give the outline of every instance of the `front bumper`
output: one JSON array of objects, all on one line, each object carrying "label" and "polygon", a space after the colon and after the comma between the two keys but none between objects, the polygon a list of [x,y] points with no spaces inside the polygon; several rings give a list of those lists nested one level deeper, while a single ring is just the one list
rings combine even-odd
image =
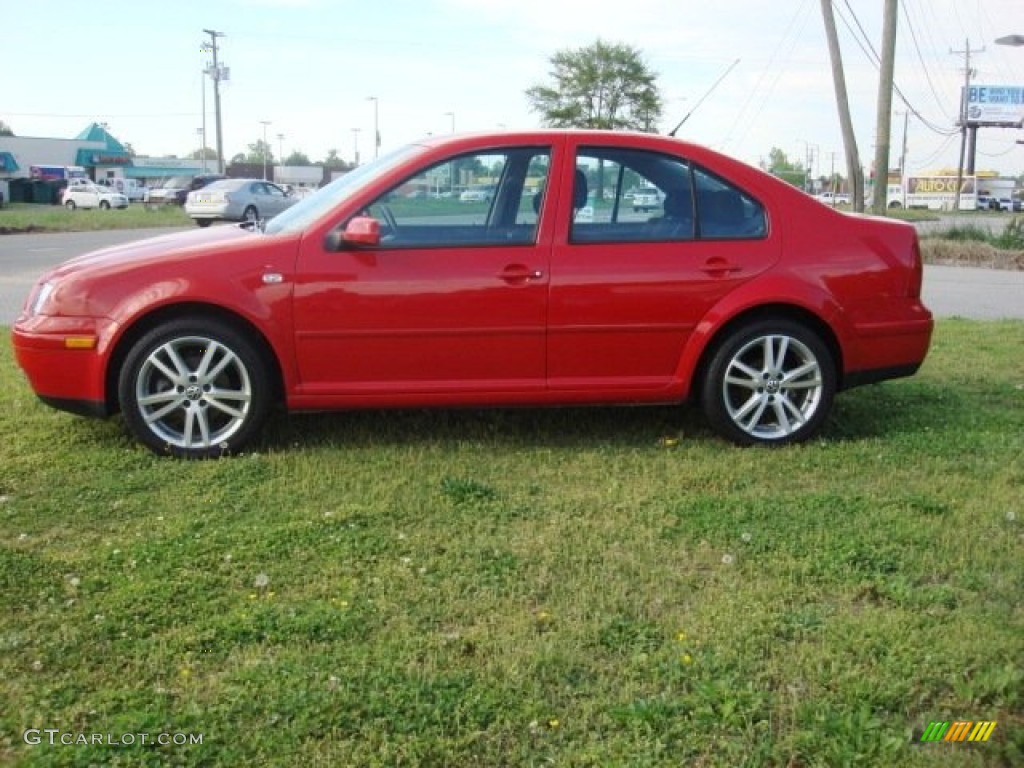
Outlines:
[{"label": "front bumper", "polygon": [[107,397],[105,381],[109,342],[116,327],[110,320],[89,318],[60,318],[37,316],[30,318],[19,318],[12,331],[12,342],[16,361],[26,376],[32,389],[41,400],[55,407],[82,415],[107,416],[113,411]]}]

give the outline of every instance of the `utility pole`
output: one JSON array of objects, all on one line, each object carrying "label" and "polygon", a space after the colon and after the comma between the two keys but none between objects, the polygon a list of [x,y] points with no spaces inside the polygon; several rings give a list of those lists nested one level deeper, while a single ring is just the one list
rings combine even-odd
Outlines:
[{"label": "utility pole", "polygon": [[215,116],[216,132],[216,145],[218,165],[218,172],[224,174],[224,163],[221,110],[219,83],[222,79],[226,79],[226,68],[223,73],[218,63],[218,49],[217,38],[226,36],[222,33],[211,29],[202,30],[210,36],[210,44],[213,60],[211,77],[214,83]]},{"label": "utility pole", "polygon": [[371,96],[366,99],[372,101],[374,106],[374,158],[378,158],[381,141],[379,127],[379,99],[375,96]]},{"label": "utility pole", "polygon": [[863,173],[861,167],[851,118],[840,49],[831,0],[820,0],[830,55],[834,85],[846,156],[848,177],[851,188],[853,208],[858,212],[864,212]]},{"label": "utility pole", "polygon": [[[960,118],[961,132],[961,143],[954,203],[954,213],[958,213],[960,209],[960,198],[963,181],[968,132],[968,115],[967,111],[968,91],[973,73],[970,62],[972,53],[980,53],[985,51],[985,47],[971,50],[969,39],[965,39],[965,49],[961,51],[950,49],[950,55],[964,55],[964,83],[961,100]],[[970,170],[973,174],[974,166],[974,158],[972,152]],[[977,131],[976,126],[972,131]]]},{"label": "utility pole", "polygon": [[909,109],[903,112],[903,127],[901,151],[899,168],[900,168],[901,187],[903,179],[906,175],[907,138],[908,136],[908,123],[910,111]]},{"label": "utility pole", "polygon": [[876,121],[875,173],[872,197],[872,213],[883,216],[886,210],[890,144],[892,101],[894,85],[894,64],[898,7],[898,0],[885,0],[883,26],[883,35],[880,58],[880,73]]},{"label": "utility pole", "polygon": [[[206,77],[209,72],[209,65],[204,65],[201,75],[201,90],[202,112],[201,128],[199,129],[201,136],[201,146],[202,170],[204,175],[207,171],[206,163],[207,159],[207,130],[206,119],[207,115],[206,100]],[[206,48],[204,43],[202,49]]]}]

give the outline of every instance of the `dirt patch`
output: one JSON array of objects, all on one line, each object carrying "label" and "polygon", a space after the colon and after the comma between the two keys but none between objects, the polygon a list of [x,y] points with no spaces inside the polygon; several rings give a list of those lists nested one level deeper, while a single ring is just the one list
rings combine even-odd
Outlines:
[{"label": "dirt patch", "polygon": [[922,238],[921,243],[922,258],[925,264],[998,269],[1017,271],[1024,271],[1024,251],[1011,251],[1001,250],[987,243],[979,242],[965,242],[932,238]]}]

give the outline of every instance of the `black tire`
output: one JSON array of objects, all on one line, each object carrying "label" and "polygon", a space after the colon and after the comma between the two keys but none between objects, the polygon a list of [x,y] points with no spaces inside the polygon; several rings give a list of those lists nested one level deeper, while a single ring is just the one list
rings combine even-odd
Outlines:
[{"label": "black tire", "polygon": [[255,206],[249,205],[245,210],[243,214],[243,221],[249,223],[254,223],[258,221],[259,217],[258,211]]},{"label": "black tire", "polygon": [[786,319],[764,319],[736,328],[718,345],[707,367],[701,390],[702,407],[711,426],[726,439],[741,445],[780,445],[805,441],[818,433],[828,415],[836,390],[836,371],[832,355],[817,334],[800,324]]},{"label": "black tire", "polygon": [[236,453],[257,435],[265,420],[271,403],[273,385],[267,366],[256,345],[245,335],[217,320],[182,318],[164,324],[147,333],[133,345],[119,373],[119,394],[121,407],[128,429],[139,441],[158,454],[200,459]]},{"label": "black tire", "polygon": [[208,219],[195,219],[196,225],[202,228],[210,227],[212,220]]},{"label": "black tire", "polygon": [[65,207],[69,210],[75,210],[76,206],[75,202],[73,200],[69,200],[64,203]]},{"label": "black tire", "polygon": [[99,208],[103,210],[107,210],[110,209],[110,203],[104,200],[99,202]]}]

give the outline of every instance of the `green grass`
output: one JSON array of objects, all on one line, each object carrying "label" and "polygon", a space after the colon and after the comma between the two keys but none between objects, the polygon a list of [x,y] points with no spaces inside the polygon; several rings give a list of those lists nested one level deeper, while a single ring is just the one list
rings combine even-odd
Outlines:
[{"label": "green grass", "polygon": [[191,220],[180,206],[165,206],[158,209],[151,209],[140,203],[132,203],[127,209],[112,210],[86,209],[68,210],[61,206],[14,203],[0,209],[0,234],[30,232],[66,232],[159,227],[187,226],[191,224]]},{"label": "green grass", "polygon": [[[3,344],[0,359],[0,762],[19,765],[684,766],[1012,766],[1024,761],[1024,568],[1024,322],[940,321],[931,355],[918,376],[843,393],[821,441],[778,450],[736,449],[711,436],[694,412],[679,408],[368,412],[274,418],[256,452],[231,459],[196,463],[159,459],[130,442],[118,421],[96,422],[58,413],[36,403]],[[204,735],[201,747],[26,746],[25,728],[104,734],[179,732]],[[931,720],[997,720],[990,743],[910,745]]]}]

